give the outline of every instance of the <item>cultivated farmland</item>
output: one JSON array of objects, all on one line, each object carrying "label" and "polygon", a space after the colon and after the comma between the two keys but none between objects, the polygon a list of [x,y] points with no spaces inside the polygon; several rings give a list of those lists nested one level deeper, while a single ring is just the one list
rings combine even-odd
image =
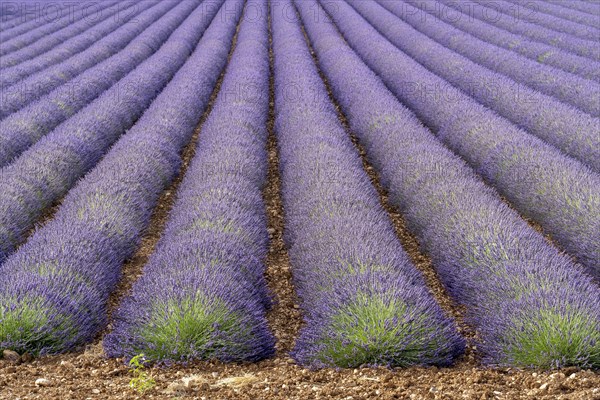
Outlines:
[{"label": "cultivated farmland", "polygon": [[0,2],[0,399],[130,399],[144,398],[253,399],[600,399],[600,2],[592,0],[208,0],[81,1],[24,0]]}]

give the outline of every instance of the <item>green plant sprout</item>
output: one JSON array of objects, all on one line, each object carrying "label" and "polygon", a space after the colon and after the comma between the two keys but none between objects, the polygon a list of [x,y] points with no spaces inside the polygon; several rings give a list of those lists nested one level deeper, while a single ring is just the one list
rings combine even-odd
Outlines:
[{"label": "green plant sprout", "polygon": [[134,357],[129,361],[129,365],[134,376],[129,382],[129,386],[136,391],[142,394],[151,389],[156,385],[156,383],[152,376],[146,373],[144,369],[144,365],[145,357],[143,353]]}]

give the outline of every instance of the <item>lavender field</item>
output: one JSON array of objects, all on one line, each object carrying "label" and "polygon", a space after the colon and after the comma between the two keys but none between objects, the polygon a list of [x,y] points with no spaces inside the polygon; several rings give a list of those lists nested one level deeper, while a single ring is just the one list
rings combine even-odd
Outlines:
[{"label": "lavender field", "polygon": [[600,0],[100,0],[94,1],[2,0],[0,10],[0,399],[176,398],[229,399],[493,399],[600,399]]}]

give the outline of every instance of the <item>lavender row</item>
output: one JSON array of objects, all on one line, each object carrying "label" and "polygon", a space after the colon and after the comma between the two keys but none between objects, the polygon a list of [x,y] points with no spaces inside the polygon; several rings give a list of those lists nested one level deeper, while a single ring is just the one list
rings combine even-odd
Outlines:
[{"label": "lavender row", "polygon": [[[540,6],[534,7],[532,3],[524,2],[517,4],[512,0],[495,0],[491,3],[487,0],[472,0],[481,4],[488,5],[498,12],[505,14],[514,18],[514,20],[518,25],[522,20],[531,23],[577,38],[588,40],[596,41],[600,39],[600,30],[594,27],[583,25],[546,13],[539,9]],[[553,7],[549,4],[548,7]]]},{"label": "lavender row", "polygon": [[4,77],[7,68],[14,67],[20,64],[50,51],[55,52],[55,47],[60,46],[62,48],[67,40],[82,42],[82,37],[87,40],[83,43],[91,44],[113,31],[139,13],[142,8],[138,5],[132,5],[123,8],[118,2],[103,10],[99,18],[85,18],[37,41],[28,46],[4,56],[0,60],[1,75]]},{"label": "lavender row", "polygon": [[536,12],[540,12],[551,15],[558,18],[567,20],[575,24],[586,25],[596,30],[600,29],[600,19],[598,15],[594,16],[588,13],[579,11],[580,10],[566,8],[562,6],[553,4],[550,2],[536,0],[534,1],[520,2],[517,0],[508,0],[509,2],[532,10]]},{"label": "lavender row", "polygon": [[[54,21],[65,13],[71,11],[78,6],[73,3],[65,1],[52,3],[49,7],[45,4],[31,0],[24,0],[19,3],[7,4],[3,3],[0,10],[3,14],[0,20],[0,32],[2,32],[2,37],[6,33],[13,37],[25,32],[29,29],[34,29],[50,21]],[[22,28],[14,29],[22,25]]]},{"label": "lavender row", "polygon": [[[487,187],[463,161],[440,143],[409,110],[402,106],[384,84],[345,43],[317,3],[296,0],[321,68],[352,129],[365,147],[368,156],[389,193],[390,203],[402,210],[411,229],[417,233],[421,246],[432,258],[434,266],[453,297],[467,306],[468,319],[480,333],[477,346],[486,363],[498,365],[553,367],[567,365],[593,366],[599,363],[600,333],[596,328],[600,322],[600,291],[582,271],[580,267],[546,243],[542,235],[533,230],[513,211],[502,202],[495,191]],[[316,9],[325,19],[311,18]]]},{"label": "lavender row", "polygon": [[[415,12],[420,0],[399,1],[395,0],[378,0],[381,5],[418,31],[445,47],[465,57],[457,60],[469,60],[542,93],[569,104],[594,116],[600,115],[600,84],[579,77],[536,62],[480,40],[441,21],[427,21]],[[484,77],[480,80],[492,85],[492,89],[486,93],[486,97],[497,95],[496,90],[496,84],[499,90],[504,91],[501,87],[504,81],[500,82],[496,78],[491,81]],[[520,98],[529,102],[536,102],[538,99],[521,90],[517,93]],[[392,31],[387,31],[397,38],[406,31],[397,27]],[[475,68],[474,72],[489,73],[485,68]],[[450,59],[447,64],[452,64],[452,68],[458,68],[456,64]],[[509,86],[514,86],[513,81],[505,81]],[[511,103],[518,99],[511,98],[514,94],[510,92]],[[450,51],[446,51],[449,57],[454,56]],[[597,122],[595,129],[596,132],[600,127]],[[460,72],[471,76],[471,72]],[[577,128],[568,123],[570,129]],[[469,83],[469,88],[473,89],[473,84]],[[546,132],[547,127],[539,127]],[[407,26],[408,31],[413,31]]]},{"label": "lavender row", "polygon": [[[422,1],[418,3],[411,2],[413,6],[424,10],[428,14],[422,14],[423,19],[429,21],[436,18],[449,24],[486,42],[511,51],[535,61],[540,64],[554,67],[600,83],[600,63],[591,60],[546,44],[534,41],[522,36],[514,34],[484,21],[471,17],[469,13],[468,3],[456,9],[444,6],[436,0]],[[404,12],[414,12],[413,8],[408,8]]]},{"label": "lavender row", "polygon": [[275,66],[275,110],[286,227],[285,237],[289,250],[295,286],[302,301],[306,325],[301,331],[292,356],[300,363],[315,368],[330,366],[353,367],[364,365],[407,366],[417,364],[449,365],[464,349],[464,341],[458,334],[452,320],[446,317],[425,285],[424,280],[400,245],[393,228],[363,167],[358,153],[341,125],[312,59],[297,21],[292,19],[289,1],[273,3],[272,17]]},{"label": "lavender row", "polygon": [[[172,2],[162,2],[157,9],[152,9],[139,16],[137,24],[126,24],[87,49],[57,65],[41,71],[2,90],[0,101],[0,119],[5,118],[9,115],[21,109],[57,88],[71,91],[70,95],[81,94],[86,91],[92,94],[113,83],[111,76],[115,74],[120,74],[115,67],[121,65],[122,72],[121,76],[138,63],[158,48],[164,39],[156,44],[155,39],[169,34],[155,27],[147,28],[174,6]],[[98,78],[105,74],[97,85],[90,82],[75,83],[71,80],[86,71],[88,77],[92,76]],[[31,129],[33,125],[30,120],[26,120],[23,127]],[[179,9],[189,10],[190,5],[179,5]],[[69,111],[68,107],[63,107],[62,112]],[[126,54],[131,54],[131,58],[126,58]],[[74,98],[70,102],[77,104]],[[175,29],[176,25],[172,25],[171,30]],[[39,121],[37,125],[45,125]],[[116,53],[116,58],[110,58]]]},{"label": "lavender row", "polygon": [[0,251],[0,263],[22,242],[26,234],[45,209],[65,195],[81,176],[94,167],[120,136],[133,125],[186,60],[216,11],[211,8],[197,7],[190,16],[190,6],[193,11],[198,2],[179,3],[183,12],[178,21],[172,21],[177,28],[159,50],[102,95],[55,129],[21,155],[17,160],[0,171]]},{"label": "lavender row", "polygon": [[546,0],[553,4],[558,5],[568,10],[576,10],[582,12],[587,13],[593,16],[600,16],[600,3],[596,2],[576,1],[552,0]]},{"label": "lavender row", "polygon": [[[148,360],[164,362],[219,359],[223,361],[254,361],[274,355],[274,339],[267,326],[266,307],[269,303],[264,272],[268,246],[267,222],[262,194],[267,172],[266,129],[269,105],[269,68],[266,0],[249,0],[238,34],[236,46],[212,112],[202,127],[195,155],[177,193],[177,198],[163,234],[142,275],[116,313],[114,330],[103,341],[108,356],[130,358],[142,352]],[[181,99],[180,106],[185,107],[193,99]]]},{"label": "lavender row", "polygon": [[[597,44],[597,41],[581,39],[521,20],[517,21],[514,17],[500,13],[493,8],[487,7],[482,3],[477,3],[472,0],[465,0],[458,2],[451,0],[437,0],[446,6],[460,10],[466,10],[471,17],[488,23],[517,35],[558,48],[562,49],[593,60],[597,62],[600,61],[600,49]],[[497,17],[490,19],[490,15]]]},{"label": "lavender row", "polygon": [[[0,87],[7,88],[15,84],[21,80],[58,63],[65,62],[72,57],[77,55],[85,51],[97,42],[106,43],[109,41],[105,37],[114,33],[115,38],[120,34],[124,36],[123,41],[127,37],[125,29],[118,29],[122,25],[143,23],[138,18],[144,18],[144,10],[137,14],[127,11],[118,19],[110,19],[99,24],[95,27],[78,36],[74,37],[43,54],[29,59],[14,66],[4,69],[0,73]],[[101,58],[96,57],[91,53],[87,53],[86,58],[100,63]],[[111,54],[107,49],[114,48],[116,52],[120,48],[114,44],[104,49],[107,56]],[[137,5],[130,8],[132,10],[138,10]],[[26,86],[21,86],[21,90],[26,90]],[[102,43],[95,47],[99,49]],[[9,94],[2,95],[6,98]],[[78,58],[82,59],[83,55]]]},{"label": "lavender row", "polygon": [[[180,163],[180,152],[189,139],[216,82],[227,55],[230,40],[235,29],[236,19],[222,13],[222,18],[217,16],[191,57],[136,124],[114,147],[96,168],[89,174],[68,194],[54,219],[38,231],[1,268],[0,309],[4,318],[0,326],[0,347],[44,354],[67,351],[90,341],[106,326],[107,300],[119,280],[122,264],[135,250],[161,193],[177,173]],[[193,48],[198,40],[200,20],[207,16],[197,8],[175,34]]]},{"label": "lavender row", "polygon": [[[146,15],[139,16],[140,23],[148,27],[120,52],[68,81],[68,76],[60,76],[60,71],[78,62],[79,56],[58,66],[47,73],[43,72],[22,84],[27,87],[31,81],[46,81],[49,87],[59,85],[56,89],[20,110],[7,116],[4,120],[0,121],[0,168],[8,165],[26,150],[61,123],[70,118],[112,86],[115,100],[130,88],[122,86],[114,86],[125,76],[154,53],[192,10],[197,6],[198,1],[185,2],[165,14],[174,3],[165,2],[155,10],[148,10]],[[32,95],[41,95],[44,91],[31,92]],[[120,32],[116,30],[117,39]],[[89,64],[94,60],[88,60]]]},{"label": "lavender row", "polygon": [[[0,45],[0,56],[5,56],[11,53],[24,48],[39,40],[44,40],[56,32],[66,28],[72,24],[87,20],[89,17],[90,7],[84,7],[80,9],[76,9],[54,22],[48,23],[7,40],[5,39]],[[108,3],[108,7],[101,6],[98,10],[94,9],[90,12],[107,13],[111,13],[112,7],[119,1],[112,1]]]},{"label": "lavender row", "polygon": [[[122,22],[120,17],[128,14],[132,16],[137,13],[139,7],[134,5],[131,10],[128,11],[126,6],[123,10],[118,2],[108,3],[108,7],[99,13],[99,17],[91,18],[83,18],[76,22],[69,25],[58,31],[44,37],[26,47],[20,49],[3,56],[0,60],[0,68],[4,69],[15,66],[25,61],[31,60],[34,57],[44,53],[66,41],[83,33],[87,30],[105,21],[110,22],[115,21]],[[4,71],[1,71],[2,75],[4,75]]]},{"label": "lavender row", "polygon": [[[477,64],[437,43],[399,19],[376,2],[363,2],[359,0],[347,0],[351,5],[388,40],[401,50],[428,69],[478,101],[524,129],[580,161],[595,171],[600,173],[600,118],[592,116],[548,96],[544,95]],[[600,106],[600,87],[590,82],[587,87],[596,86],[596,90],[590,90],[586,96],[590,107],[596,105],[594,115],[598,114]],[[438,94],[444,102],[454,101],[450,89],[442,86]],[[416,80],[407,82],[421,82]]]},{"label": "lavender row", "polygon": [[[562,154],[551,146],[528,134],[479,104],[465,94],[454,88],[403,53],[379,34],[376,30],[345,2],[338,1],[329,3],[322,2],[351,46],[385,83],[400,101],[413,110],[422,121],[431,128],[446,145],[461,156],[480,174],[501,192],[520,212],[538,222],[566,251],[570,253],[594,275],[600,278],[600,243],[597,239],[597,234],[600,230],[600,177],[576,161]],[[406,82],[420,82],[420,87],[409,87]],[[444,97],[440,98],[440,88],[444,89]]]},{"label": "lavender row", "polygon": [[[2,26],[1,35],[2,41],[7,41],[27,32],[51,23],[55,23],[59,20],[71,17],[75,14],[73,13],[80,9],[78,5],[67,1],[59,3],[58,8],[54,9],[56,2],[50,8],[38,2],[23,1],[20,5],[27,8],[25,15]],[[33,10],[28,8],[33,5]],[[29,16],[32,18],[27,18]]]}]

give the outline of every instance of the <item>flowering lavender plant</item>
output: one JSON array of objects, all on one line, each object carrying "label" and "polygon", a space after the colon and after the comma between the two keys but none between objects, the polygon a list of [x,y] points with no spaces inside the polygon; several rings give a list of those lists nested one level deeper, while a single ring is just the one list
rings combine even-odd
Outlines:
[{"label": "flowering lavender plant", "polygon": [[[107,300],[120,278],[121,267],[125,259],[133,254],[161,192],[176,174],[180,163],[179,153],[192,136],[193,131],[209,100],[220,73],[225,64],[240,12],[237,6],[235,16],[226,18],[216,17],[205,33],[206,11],[199,8],[190,15],[174,35],[179,39],[167,45],[170,51],[159,51],[157,56],[179,65],[171,50],[182,56],[184,64],[131,130],[116,143],[97,166],[68,193],[54,218],[39,230],[0,267],[0,347],[19,351],[44,354],[68,351],[90,341],[106,326]],[[149,65],[140,72],[134,72],[142,89],[146,74],[158,80]],[[194,50],[188,61],[180,46]],[[144,88],[158,90],[160,85]],[[154,68],[161,64],[154,59]]]},{"label": "flowering lavender plant", "polygon": [[[531,40],[547,44],[553,47],[558,48],[595,61],[600,61],[600,49],[598,48],[596,40],[583,39],[536,24],[516,18],[512,15],[504,13],[501,9],[494,7],[489,3],[473,0],[468,0],[457,2],[450,0],[436,0],[447,6],[461,10],[467,10],[472,17],[479,20],[490,23],[497,27],[512,33]],[[490,15],[498,16],[495,18],[489,18]]]},{"label": "flowering lavender plant", "polygon": [[[297,341],[293,356],[301,364],[316,368],[332,366],[349,368],[364,365],[407,366],[417,364],[448,365],[463,352],[465,344],[451,319],[444,314],[427,289],[423,279],[400,245],[390,221],[380,203],[378,195],[363,168],[360,157],[340,123],[306,45],[298,22],[290,16],[291,3],[286,1],[274,5],[272,12],[275,67],[275,108],[286,227],[285,238],[288,245],[295,286],[302,301],[306,324]],[[294,97],[289,97],[288,88],[295,88]]]},{"label": "flowering lavender plant", "polygon": [[409,57],[384,38],[349,5],[342,1],[322,2],[352,48],[358,53],[362,60],[378,74],[394,95],[417,115],[445,144],[462,157],[480,174],[514,205],[517,210],[536,221],[569,253],[588,268],[588,272],[596,277],[600,277],[600,243],[597,239],[597,234],[600,230],[600,177],[582,164],[563,154],[550,145],[527,133],[478,103]]},{"label": "flowering lavender plant", "polygon": [[194,157],[180,187],[164,233],[142,276],[116,313],[114,331],[105,338],[104,346],[109,356],[130,358],[143,351],[148,360],[165,362],[197,359],[256,360],[274,355],[274,339],[267,327],[266,310],[270,303],[263,274],[268,245],[265,209],[261,194],[266,179],[267,163],[266,152],[269,74],[266,0],[250,0],[246,6],[246,13],[259,11],[259,15],[245,15],[241,22],[234,52],[228,66],[224,80],[212,112],[203,126]]},{"label": "flowering lavender plant", "polygon": [[[0,80],[0,86],[6,88],[33,74],[56,64],[62,63],[93,47],[97,41],[101,41],[107,36],[114,34],[119,37],[118,30],[124,31],[123,25],[130,27],[144,21],[150,10],[157,11],[162,9],[162,5],[158,4],[154,1],[144,1],[139,7],[137,3],[119,12],[118,17],[109,18],[65,41],[61,41],[42,54],[36,55],[37,50],[33,47],[26,47],[19,52],[20,55],[10,62],[3,58],[0,62],[4,64]],[[100,63],[98,58],[95,63]]]},{"label": "flowering lavender plant", "polygon": [[[397,47],[425,67],[482,104],[531,133],[585,164],[595,171],[600,173],[600,120],[597,116],[600,111],[600,85],[573,77],[576,83],[568,75],[563,79],[570,82],[569,86],[580,87],[570,96],[578,106],[592,114],[590,115],[521,84],[515,82],[496,72],[483,67],[448,49],[401,21],[376,2],[366,2],[352,0],[348,1],[369,22]],[[453,97],[445,97],[451,94],[441,92],[442,101],[452,101]],[[561,84],[551,84],[552,91]],[[567,94],[568,90],[562,89],[561,96]],[[579,104],[581,100],[588,105]]]},{"label": "flowering lavender plant", "polygon": [[[59,126],[30,148],[12,163],[0,170],[0,264],[24,240],[24,236],[33,226],[44,210],[65,195],[78,179],[95,166],[100,159],[127,129],[131,127],[186,60],[210,21],[207,17],[216,14],[216,10],[199,8],[186,19],[188,13],[197,3],[183,2],[183,7],[164,17],[164,25],[160,23],[153,29],[162,31],[166,40],[170,29],[185,20],[171,35],[160,49],[98,98]],[[140,46],[148,47],[140,42]]]},{"label": "flowering lavender plant", "polygon": [[[417,235],[422,249],[429,254],[444,284],[454,298],[466,306],[467,319],[478,331],[478,346],[485,363],[496,365],[551,367],[574,365],[585,367],[600,365],[600,291],[583,269],[551,246],[502,201],[494,190],[485,185],[466,163],[445,147],[408,109],[401,105],[376,74],[368,68],[344,41],[330,20],[312,18],[315,7],[322,12],[317,3],[298,0],[297,5],[321,67],[352,128],[366,148],[367,154],[389,192],[390,202],[402,210],[409,226]],[[335,19],[341,15],[349,17],[342,6],[330,9]],[[344,19],[355,28],[361,26],[351,19]]]},{"label": "flowering lavender plant", "polygon": [[[97,15],[94,19],[85,16],[80,20],[73,22],[59,30],[43,37],[41,39],[2,56],[0,60],[0,68],[4,68],[16,65],[24,61],[29,60],[50,50],[64,42],[77,36],[87,36],[88,30],[92,31],[98,29],[98,27],[107,23],[121,22],[118,17],[121,10],[118,1],[108,2],[103,4],[103,8],[97,9]],[[136,12],[129,12],[132,16]],[[95,37],[96,41],[99,38]]]},{"label": "flowering lavender plant", "polygon": [[[596,117],[600,114],[600,84],[548,66],[535,60],[531,60],[476,38],[442,21],[437,20],[432,23],[433,15],[428,19],[419,16],[415,13],[407,11],[413,4],[417,4],[418,0],[399,1],[379,0],[380,4],[414,28],[447,48],[442,52],[448,56],[439,57],[457,61],[462,59],[447,50],[451,50],[465,57],[461,62],[482,73],[476,75],[478,79],[486,80],[483,76],[490,76],[490,71],[511,78],[498,80],[498,76],[487,84],[493,83],[493,87],[488,95],[497,95],[496,90],[508,93],[503,84],[519,88],[528,87],[568,104]],[[528,92],[520,91],[515,101],[522,99],[530,103],[537,102],[537,95],[529,96]],[[394,29],[387,31],[396,39],[401,31],[396,24]],[[569,122],[569,131],[576,130],[578,125],[572,125],[572,118]],[[467,59],[489,69],[477,67],[465,60]],[[550,112],[558,113],[556,108],[550,107]],[[426,41],[425,36],[415,35]],[[436,54],[441,55],[436,45]],[[415,32],[405,26],[409,32]],[[473,82],[468,85],[473,89]],[[540,126],[535,128],[540,129],[542,124],[538,122]],[[463,70],[463,74],[471,74]],[[597,121],[596,128],[600,129]],[[453,68],[457,68],[455,63]]]}]

